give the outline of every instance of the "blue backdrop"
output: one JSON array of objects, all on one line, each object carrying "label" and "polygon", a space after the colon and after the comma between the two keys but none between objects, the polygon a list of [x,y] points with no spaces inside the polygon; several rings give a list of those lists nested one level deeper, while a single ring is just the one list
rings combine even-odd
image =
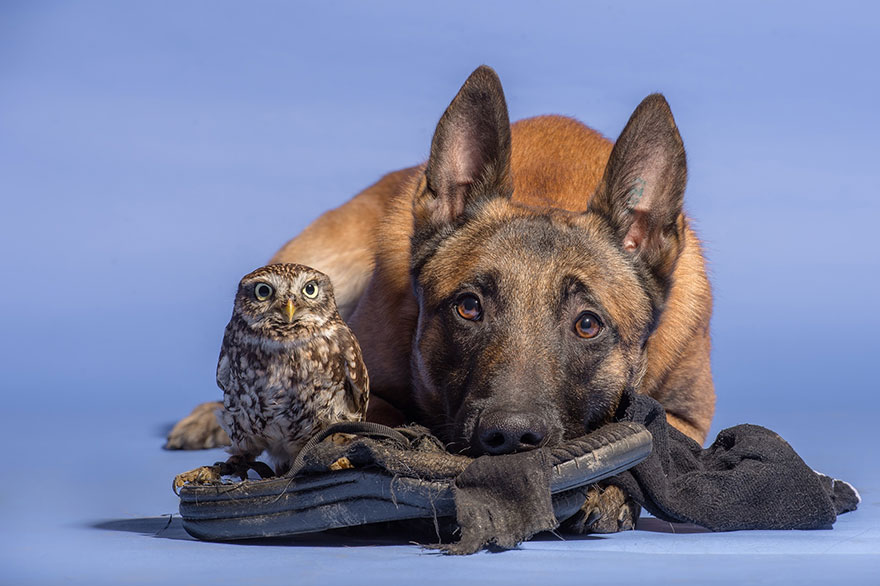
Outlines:
[{"label": "blue backdrop", "polygon": [[[12,458],[1,491],[0,557],[21,583],[77,577],[87,583],[114,582],[124,570],[135,580],[164,580],[193,570],[191,550],[203,551],[204,568],[224,556],[266,557],[272,548],[219,549],[207,544],[169,543],[90,528],[103,519],[147,518],[177,509],[168,485],[173,474],[222,455],[162,453],[160,429],[201,401],[219,398],[213,371],[237,281],[320,213],[341,203],[387,171],[424,161],[436,121],[467,75],[483,62],[501,75],[513,119],[544,113],[570,114],[615,138],[642,97],[661,90],[672,106],[688,152],[690,180],[685,204],[705,242],[716,299],[713,363],[718,394],[715,432],[734,423],[755,422],[778,430],[815,467],[853,481],[870,497],[854,518],[846,553],[848,573],[878,569],[876,417],[880,408],[876,368],[880,263],[878,259],[878,42],[880,12],[873,3],[547,2],[533,5],[508,2],[389,3],[95,2],[0,3],[0,325],[1,420]],[[796,554],[805,581],[822,574],[808,570],[829,542],[785,541],[784,533],[768,537],[770,546],[738,536],[734,551]],[[379,549],[401,570],[419,568],[418,547]],[[635,537],[614,536],[602,543],[635,552]],[[336,566],[307,575],[326,582],[344,575]],[[528,576],[528,563],[516,552],[503,555],[525,565],[510,576]],[[592,556],[594,543],[578,541],[579,555]],[[711,574],[716,561],[690,562]],[[785,561],[767,571],[785,576]],[[593,573],[617,571],[611,561]],[[50,551],[56,564],[36,562]]]}]

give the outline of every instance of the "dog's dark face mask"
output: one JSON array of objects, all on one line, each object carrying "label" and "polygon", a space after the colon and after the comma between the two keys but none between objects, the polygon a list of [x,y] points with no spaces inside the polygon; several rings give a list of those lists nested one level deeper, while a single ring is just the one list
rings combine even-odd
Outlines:
[{"label": "dog's dark face mask", "polygon": [[586,193],[583,213],[533,208],[516,203],[510,168],[510,128],[501,85],[491,68],[480,68],[471,75],[438,124],[423,182],[415,199],[411,274],[420,312],[412,353],[415,400],[438,435],[450,444],[450,449],[476,454],[500,454],[536,448],[584,433],[610,420],[626,387],[638,388],[646,366],[645,343],[661,315],[682,243],[681,199],[684,186],[684,152],[665,100],[656,95],[640,104],[613,150],[603,179],[592,199]]}]

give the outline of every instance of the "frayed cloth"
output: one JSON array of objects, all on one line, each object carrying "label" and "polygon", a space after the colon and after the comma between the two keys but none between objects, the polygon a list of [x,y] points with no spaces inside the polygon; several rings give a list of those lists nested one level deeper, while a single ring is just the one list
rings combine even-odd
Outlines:
[{"label": "frayed cloth", "polygon": [[630,391],[624,397],[618,412],[618,419],[643,424],[653,435],[653,451],[647,459],[629,470],[607,480],[605,484],[617,485],[654,516],[666,521],[693,523],[715,531],[754,529],[818,529],[831,527],[838,515],[856,509],[860,497],[850,484],[817,473],[807,466],[789,444],[773,431],[760,426],[744,424],[721,431],[712,445],[705,449],[667,423],[665,411],[657,401]]}]

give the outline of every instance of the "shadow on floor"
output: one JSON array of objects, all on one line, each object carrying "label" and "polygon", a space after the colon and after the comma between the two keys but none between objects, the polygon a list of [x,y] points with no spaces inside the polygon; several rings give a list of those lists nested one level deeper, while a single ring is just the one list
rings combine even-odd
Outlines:
[{"label": "shadow on floor", "polygon": [[110,531],[116,531],[138,533],[145,536],[169,539],[194,541],[195,539],[186,533],[183,527],[181,518],[169,515],[157,517],[109,520],[99,522],[89,525],[93,528]]},{"label": "shadow on floor", "polygon": [[168,422],[170,423],[158,424],[153,426],[154,432],[157,437],[161,437],[163,439],[167,439],[168,434],[170,433],[174,426],[176,422]]},{"label": "shadow on floor", "polygon": [[[239,545],[289,547],[365,547],[414,545],[425,546],[438,543],[437,534],[433,527],[421,522],[396,522],[331,530],[306,535],[225,542]],[[136,533],[148,537],[187,541],[199,541],[186,533],[180,516],[168,516],[109,520],[90,524],[92,528],[108,531]],[[687,534],[709,532],[704,528],[689,524],[673,524],[654,518],[641,518],[638,523],[637,530],[655,533]],[[605,539],[600,535],[576,535],[544,532],[532,537],[533,541],[576,541]],[[456,539],[447,532],[443,532],[446,541]]]},{"label": "shadow on floor", "polygon": [[[676,523],[672,523],[651,517],[641,517],[638,521],[636,529],[638,531],[653,533],[685,534],[700,533],[709,533],[709,530],[700,526],[692,524]],[[587,534],[583,535],[570,533],[543,532],[531,538],[531,541],[574,541],[597,540],[607,539],[608,535],[602,534]]]},{"label": "shadow on floor", "polygon": [[[404,521],[396,523],[381,523],[367,526],[344,528],[315,533],[293,536],[223,542],[232,544],[256,546],[287,546],[354,547],[404,545],[427,545],[439,542],[433,527],[428,527],[423,523],[403,525]],[[110,531],[137,533],[144,536],[174,540],[199,541],[186,533],[180,516],[169,516],[111,520],[97,522],[89,525],[95,529]]]},{"label": "shadow on floor", "polygon": [[641,517],[638,522],[635,530],[657,533],[688,534],[695,533],[708,533],[712,531],[698,525],[683,523],[672,523],[651,517],[647,518]]}]

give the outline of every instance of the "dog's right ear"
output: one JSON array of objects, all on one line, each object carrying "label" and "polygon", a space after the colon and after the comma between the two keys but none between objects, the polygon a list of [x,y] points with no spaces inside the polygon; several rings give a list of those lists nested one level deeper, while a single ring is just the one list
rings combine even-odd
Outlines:
[{"label": "dog's right ear", "polygon": [[414,202],[415,224],[439,226],[450,223],[487,200],[496,197],[509,197],[512,192],[510,169],[511,134],[507,108],[500,80],[494,70],[487,66],[481,66],[470,75],[439,121],[433,137],[430,156],[425,171],[426,189]]},{"label": "dog's right ear", "polygon": [[662,94],[654,94],[644,99],[635,110],[613,148],[602,179],[587,209],[604,217],[615,233],[619,243],[624,250],[641,260],[666,290],[671,284],[672,274],[684,245],[685,231],[682,208],[687,175],[685,150],[669,106]]}]

